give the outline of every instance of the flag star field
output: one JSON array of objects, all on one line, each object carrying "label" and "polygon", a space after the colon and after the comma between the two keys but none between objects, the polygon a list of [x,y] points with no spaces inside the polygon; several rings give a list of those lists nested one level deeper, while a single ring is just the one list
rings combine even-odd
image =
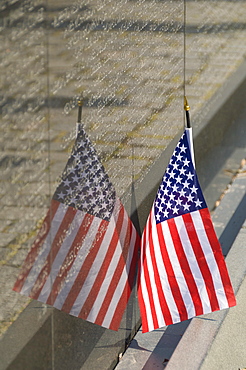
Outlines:
[{"label": "flag star field", "polygon": [[207,206],[200,187],[198,181],[194,168],[188,144],[187,136],[184,134],[181,138],[172,156],[164,176],[155,200],[155,217],[157,224],[171,218],[185,214],[199,209],[206,208]]},{"label": "flag star field", "polygon": [[[75,144],[73,151],[62,176],[62,180],[53,197],[56,200],[67,205],[88,213],[99,218],[109,221],[114,207],[116,196],[115,190],[102,164],[98,159],[97,154],[94,148],[91,144],[87,136],[84,135],[82,130],[79,130],[78,134],[78,138]],[[80,152],[84,153],[82,159]]]}]

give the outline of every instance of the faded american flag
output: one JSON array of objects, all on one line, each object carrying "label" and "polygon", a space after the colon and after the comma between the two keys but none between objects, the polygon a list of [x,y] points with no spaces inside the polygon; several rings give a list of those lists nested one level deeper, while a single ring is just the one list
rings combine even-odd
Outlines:
[{"label": "faded american flag", "polygon": [[136,269],[138,248],[140,244],[140,239],[121,202],[101,163],[93,146],[80,123],[75,144],[64,171],[60,183],[55,192],[47,215],[32,247],[27,256],[13,289],[18,292],[37,300],[55,307],[70,314],[113,330],[118,330],[122,316],[127,304],[133,285]]},{"label": "faded american flag", "polygon": [[143,332],[147,332],[158,328],[185,320],[195,316],[234,306],[236,302],[220,245],[215,233],[207,206],[199,184],[195,169],[191,129],[186,129],[175,149],[162,180],[142,236],[140,265],[138,281],[138,293]]}]

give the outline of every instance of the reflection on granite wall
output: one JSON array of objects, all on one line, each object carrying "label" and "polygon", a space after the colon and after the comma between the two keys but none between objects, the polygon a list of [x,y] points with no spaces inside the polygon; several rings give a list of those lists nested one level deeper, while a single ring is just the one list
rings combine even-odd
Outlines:
[{"label": "reflection on granite wall", "polygon": [[77,101],[82,94],[84,102],[82,116],[85,128],[100,155],[119,196],[130,194],[132,180],[142,182],[146,173],[184,124],[183,104],[184,80],[186,84],[186,92],[192,111],[192,116],[200,114],[209,100],[244,60],[246,50],[245,39],[245,22],[246,6],[243,1],[186,1],[186,19],[184,15],[185,5],[184,0],[78,0],[74,1],[34,0],[5,0],[0,4],[1,54],[1,93],[0,97],[1,113],[0,157],[1,179],[0,193],[1,199],[1,222],[0,247],[1,265],[0,329],[3,334],[27,304],[28,300],[11,291],[18,270],[35,236],[41,220],[45,215],[58,179],[64,167],[75,136],[75,125],[77,117]]},{"label": "reflection on granite wall", "polygon": [[[144,175],[147,169],[183,125],[182,98],[183,72],[183,5],[182,1],[170,2],[140,1],[74,1],[68,5],[66,1],[6,1],[1,10],[1,19],[3,54],[1,65],[2,87],[1,164],[4,174],[1,182],[4,220],[2,227],[2,257],[6,274],[14,276],[32,241],[40,221],[44,216],[57,181],[65,165],[69,151],[74,140],[78,98],[82,95],[84,102],[82,115],[86,130],[95,145],[120,197],[126,192],[132,181]],[[9,291],[13,282],[12,278],[5,287],[7,304],[3,310],[3,329],[13,314],[20,309],[19,304],[25,304],[25,300]]]}]

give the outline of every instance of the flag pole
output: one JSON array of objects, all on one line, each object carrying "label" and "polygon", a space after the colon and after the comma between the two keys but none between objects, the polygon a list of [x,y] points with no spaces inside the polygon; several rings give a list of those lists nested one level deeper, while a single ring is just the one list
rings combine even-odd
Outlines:
[{"label": "flag pole", "polygon": [[80,97],[78,101],[78,123],[81,123],[82,111],[83,101],[81,97]]},{"label": "flag pole", "polygon": [[81,125],[82,119],[82,111],[83,101],[81,96],[78,101],[78,117],[76,127],[76,138],[78,135],[78,127],[80,123]]},{"label": "flag pole", "polygon": [[188,104],[187,98],[185,96],[184,99],[184,107],[186,114],[186,116],[187,128],[191,128],[190,120],[190,116],[189,112],[190,108]]},{"label": "flag pole", "polygon": [[195,161],[194,152],[193,143],[192,130],[190,121],[190,117],[189,113],[190,107],[188,104],[187,98],[185,96],[184,99],[184,108],[186,113],[186,117],[187,127],[185,130],[187,134],[188,144],[189,142],[191,156],[194,167],[195,169]]}]

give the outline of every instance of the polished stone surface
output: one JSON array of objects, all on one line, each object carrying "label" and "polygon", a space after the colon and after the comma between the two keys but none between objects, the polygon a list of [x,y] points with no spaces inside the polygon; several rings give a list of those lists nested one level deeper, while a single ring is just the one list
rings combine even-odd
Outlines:
[{"label": "polished stone surface", "polygon": [[[83,120],[87,132],[100,155],[112,181],[130,214],[132,195],[131,184],[134,179],[141,227],[142,228],[155,195],[155,189],[162,175],[178,134],[182,129],[184,120],[183,105],[183,92],[184,78],[193,122],[199,176],[211,208],[236,172],[246,146],[222,148],[223,155],[217,157],[210,175],[206,172],[206,164],[202,164],[205,148],[220,147],[227,124],[223,125],[223,111],[216,129],[216,135],[206,135],[206,125],[208,117],[216,113],[216,105],[223,106],[225,122],[235,120],[236,114],[230,117],[221,101],[226,93],[231,96],[245,74],[244,62],[246,47],[244,40],[246,34],[245,23],[246,4],[242,1],[186,1],[186,37],[184,41],[184,1],[106,1],[96,0],[87,2],[80,0],[72,1],[36,0],[24,1],[6,0],[0,4],[1,54],[0,64],[1,80],[1,90],[0,167],[1,171],[0,188],[0,256],[1,260],[0,285],[0,332],[4,338],[17,327],[16,344],[22,346],[29,337],[19,337],[17,319],[21,314],[29,316],[29,300],[11,290],[20,267],[34,239],[66,162],[75,136],[75,124],[77,117],[77,100],[82,92],[84,97]],[[76,324],[73,318],[67,318],[59,312],[47,318],[46,334],[41,330],[41,338],[47,342],[50,363],[45,369],[62,359],[63,343],[57,342],[59,356],[55,355],[53,338],[57,331],[62,338],[61,329],[76,328],[64,340],[74,361],[92,369],[113,367],[129,338],[129,333],[139,325],[138,304],[133,303],[127,311],[119,333],[113,333],[84,322]],[[44,309],[37,306],[34,322],[40,322]],[[34,352],[30,341],[26,349],[29,354]],[[80,338],[76,330],[85,333]],[[85,344],[88,337],[92,340]],[[42,351],[37,356],[43,356]]]}]

